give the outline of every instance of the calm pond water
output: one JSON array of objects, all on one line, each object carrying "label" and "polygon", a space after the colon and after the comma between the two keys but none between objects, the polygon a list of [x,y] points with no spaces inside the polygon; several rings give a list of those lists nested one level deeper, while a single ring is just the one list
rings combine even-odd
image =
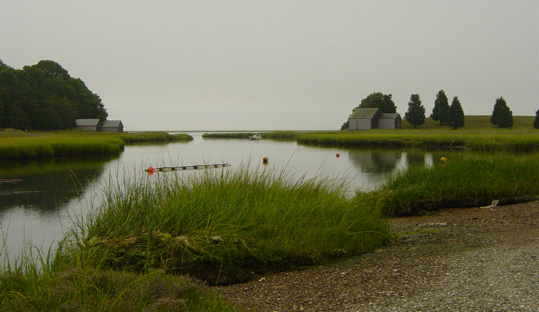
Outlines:
[{"label": "calm pond water", "polygon": [[232,164],[230,168],[208,170],[231,170],[246,166],[252,169],[262,168],[262,157],[268,157],[269,163],[265,170],[284,170],[293,178],[323,177],[341,179],[346,179],[352,189],[372,190],[383,183],[388,175],[411,164],[431,165],[434,157],[431,153],[413,150],[368,150],[362,149],[315,147],[299,145],[292,141],[221,139],[203,139],[201,133],[190,133],[194,137],[194,141],[155,145],[126,146],[124,152],[115,157],[71,158],[25,161],[6,161],[0,163],[0,179],[17,179],[12,183],[0,183],[0,233],[2,241],[1,257],[17,258],[30,245],[45,250],[63,237],[64,233],[72,228],[73,221],[88,212],[99,203],[107,184],[127,181],[142,177],[158,180],[160,176],[175,173],[156,173],[149,178],[144,170],[150,167],[224,163]]}]

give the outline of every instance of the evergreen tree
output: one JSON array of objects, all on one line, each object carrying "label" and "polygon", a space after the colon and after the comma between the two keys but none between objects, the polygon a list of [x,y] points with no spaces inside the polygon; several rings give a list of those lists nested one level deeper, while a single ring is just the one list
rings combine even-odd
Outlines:
[{"label": "evergreen tree", "polygon": [[457,128],[462,127],[464,126],[465,116],[464,118],[464,113],[459,100],[458,101],[458,97],[454,97],[454,98],[448,112],[448,125],[454,129],[456,130]]},{"label": "evergreen tree", "polygon": [[423,125],[425,121],[425,109],[421,103],[420,98],[418,94],[412,94],[408,106],[408,110],[405,115],[406,121],[414,126],[415,129],[417,125],[418,126]]},{"label": "evergreen tree", "polygon": [[446,95],[444,90],[440,90],[437,95],[434,105],[433,111],[431,116],[433,120],[438,121],[439,121],[441,126],[447,122],[448,113],[449,109],[448,99]]},{"label": "evergreen tree", "polygon": [[498,116],[498,126],[501,128],[509,128],[513,126],[513,118],[512,113],[508,106],[503,106],[499,109]]},{"label": "evergreen tree", "polygon": [[536,116],[534,121],[533,126],[535,129],[539,129],[539,110],[536,111]]},{"label": "evergreen tree", "polygon": [[500,113],[503,107],[507,107],[506,101],[502,98],[504,97],[499,97],[501,98],[496,99],[490,121],[492,125],[499,125],[500,119]]}]

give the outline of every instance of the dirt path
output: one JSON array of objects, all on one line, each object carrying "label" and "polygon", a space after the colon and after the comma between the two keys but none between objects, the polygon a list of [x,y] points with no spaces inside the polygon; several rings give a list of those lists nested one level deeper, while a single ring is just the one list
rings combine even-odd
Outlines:
[{"label": "dirt path", "polygon": [[392,228],[401,235],[396,244],[365,255],[348,259],[339,263],[272,275],[257,281],[214,289],[227,299],[256,311],[539,311],[539,201],[528,203],[490,208],[446,209],[428,217],[399,218],[391,220]]}]

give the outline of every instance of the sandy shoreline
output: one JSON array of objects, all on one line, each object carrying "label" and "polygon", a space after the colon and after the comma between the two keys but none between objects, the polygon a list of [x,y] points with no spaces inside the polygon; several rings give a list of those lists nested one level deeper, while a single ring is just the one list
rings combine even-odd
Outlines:
[{"label": "sandy shoreline", "polygon": [[539,201],[527,203],[489,208],[445,209],[429,217],[396,218],[391,220],[392,229],[400,235],[397,243],[362,256],[347,259],[341,262],[324,266],[311,267],[303,270],[276,274],[249,283],[212,288],[230,301],[257,311],[539,311]]}]

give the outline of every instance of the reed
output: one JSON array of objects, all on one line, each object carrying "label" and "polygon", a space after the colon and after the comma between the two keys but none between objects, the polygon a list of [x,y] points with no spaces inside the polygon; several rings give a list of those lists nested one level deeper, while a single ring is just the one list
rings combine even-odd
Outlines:
[{"label": "reed", "polygon": [[187,273],[215,284],[225,284],[248,280],[264,273],[324,262],[333,259],[367,252],[389,241],[390,237],[388,225],[369,207],[360,205],[345,196],[345,189],[340,182],[315,179],[292,180],[287,174],[270,170],[256,171],[246,169],[240,170],[211,171],[170,179],[162,179],[150,185],[145,181],[139,181],[110,191],[106,202],[84,229],[84,237],[80,238],[81,252],[92,259],[86,261],[103,264],[107,268],[145,272],[154,269],[162,269],[179,273]]},{"label": "reed", "polygon": [[3,253],[3,266],[0,272],[0,311],[192,311],[243,311],[243,310],[220,298],[203,283],[190,277],[166,274],[163,270],[156,270],[143,274],[132,273],[123,271],[99,270],[79,260],[72,263],[73,255],[66,255],[62,244],[54,253],[50,248],[44,251],[32,249],[13,263],[6,260],[7,256]]},{"label": "reed", "polygon": [[310,145],[324,145],[358,147],[421,148],[468,148],[480,151],[507,151],[530,152],[539,150],[539,131],[520,132],[516,131],[499,131],[496,129],[492,131],[430,131],[422,130],[418,131],[410,130],[374,130],[355,132],[346,131],[337,133],[304,134],[298,135],[298,143]]},{"label": "reed", "polygon": [[25,133],[17,131],[4,131],[4,134],[0,138],[0,159],[20,159],[47,158],[57,156],[90,155],[111,155],[118,154],[122,151],[125,144],[152,143],[162,143],[176,141],[186,141],[194,139],[187,134],[173,135],[163,132],[126,133],[122,134],[102,133],[95,133],[87,131],[79,131],[43,133]]},{"label": "reed", "polygon": [[479,153],[481,154],[455,154],[444,164],[440,162],[431,167],[413,167],[399,173],[390,178],[381,189],[369,195],[358,193],[358,197],[367,196],[378,199],[377,205],[383,209],[387,215],[395,216],[416,214],[422,210],[427,211],[447,207],[475,207],[489,204],[494,200],[500,200],[500,204],[504,204],[535,199],[539,196],[539,185],[537,181],[539,177],[539,154],[520,155],[499,153],[495,154]]}]

